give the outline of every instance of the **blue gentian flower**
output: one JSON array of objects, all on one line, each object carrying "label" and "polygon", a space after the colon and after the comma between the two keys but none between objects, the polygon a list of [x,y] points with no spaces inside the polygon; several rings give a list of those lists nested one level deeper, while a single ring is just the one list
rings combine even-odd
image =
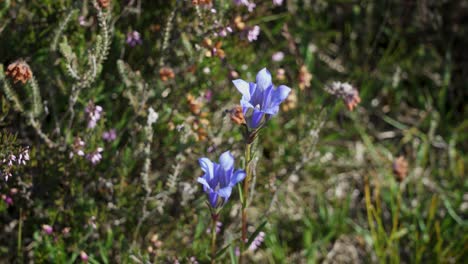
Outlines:
[{"label": "blue gentian flower", "polygon": [[[236,87],[243,96],[240,102],[243,110],[243,113],[247,122],[248,127],[254,129],[258,128],[262,123],[265,116],[265,121],[269,120],[273,116],[277,114],[279,110],[279,106],[288,96],[291,90],[288,86],[280,85],[277,89],[273,84],[270,72],[265,67],[256,75],[256,83],[249,83],[241,79],[234,80],[233,82]],[[250,115],[249,109],[252,111]]]},{"label": "blue gentian flower", "polygon": [[237,169],[239,170],[234,171],[234,158],[228,150],[219,157],[219,164],[212,161],[204,157],[199,159],[199,163],[202,169],[206,173],[201,177],[199,177],[197,181],[203,185],[203,189],[208,195],[210,205],[214,208],[218,208],[224,205],[228,200],[234,186],[245,178],[246,174],[244,170]]}]

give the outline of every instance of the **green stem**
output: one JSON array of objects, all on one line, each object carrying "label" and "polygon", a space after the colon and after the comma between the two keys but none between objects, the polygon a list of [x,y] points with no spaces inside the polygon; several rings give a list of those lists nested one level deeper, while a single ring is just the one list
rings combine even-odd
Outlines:
[{"label": "green stem", "polygon": [[20,261],[18,262],[21,263],[22,263],[23,256],[22,251],[22,228],[23,224],[22,213],[22,208],[20,208],[19,215],[19,222],[17,238],[17,254]]},{"label": "green stem", "polygon": [[213,215],[212,218],[212,228],[211,233],[212,231],[211,249],[211,264],[215,264],[216,254],[216,231],[217,215]]},{"label": "green stem", "polygon": [[246,176],[243,183],[243,200],[244,202],[242,206],[242,237],[239,263],[242,264],[243,262],[243,253],[245,249],[245,244],[247,241],[247,212],[249,193],[249,189],[252,176],[251,171],[250,165],[251,159],[251,143],[247,143],[246,145],[245,152],[245,161],[246,163],[245,168],[246,172]]}]

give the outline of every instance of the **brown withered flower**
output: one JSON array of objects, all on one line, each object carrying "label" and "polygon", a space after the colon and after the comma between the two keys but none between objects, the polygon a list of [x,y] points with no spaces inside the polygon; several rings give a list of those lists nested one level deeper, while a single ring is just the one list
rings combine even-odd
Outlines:
[{"label": "brown withered flower", "polygon": [[98,3],[101,8],[105,8],[109,7],[111,0],[98,0]]},{"label": "brown withered flower", "polygon": [[303,90],[310,87],[312,78],[313,78],[312,74],[310,73],[305,65],[302,65],[299,71],[299,75],[298,77],[299,83],[299,87],[302,91]]},{"label": "brown withered flower", "polygon": [[190,111],[195,115],[200,115],[202,106],[203,106],[202,102],[194,97],[192,94],[189,94],[186,96],[187,102],[189,106]]},{"label": "brown withered flower", "polygon": [[343,99],[344,102],[349,111],[353,111],[353,110],[361,101],[358,90],[350,84],[348,83],[334,82],[330,85],[327,85],[325,88],[326,91],[331,94],[334,95],[339,98]]},{"label": "brown withered flower", "polygon": [[235,124],[240,125],[246,124],[246,121],[244,116],[243,111],[241,106],[235,106],[234,108],[230,110],[229,115],[230,113],[230,118]]},{"label": "brown withered flower", "polygon": [[277,69],[276,75],[276,79],[281,80],[279,81],[284,81],[286,78],[286,71],[282,68],[278,68],[280,69]]},{"label": "brown withered flower", "polygon": [[149,29],[151,30],[149,31],[155,32],[159,32],[161,29],[161,25],[159,24],[151,24]]},{"label": "brown withered flower", "polygon": [[246,25],[242,20],[242,17],[240,16],[236,16],[234,20],[234,24],[237,29],[241,31],[245,29]]},{"label": "brown withered flower", "polygon": [[395,176],[395,178],[398,182],[402,182],[406,177],[408,172],[408,163],[406,159],[402,156],[399,156],[398,158],[394,160],[393,165],[393,172]]},{"label": "brown withered flower", "polygon": [[211,4],[211,0],[192,0],[192,4],[195,5],[204,5]]},{"label": "brown withered flower", "polygon": [[205,127],[209,125],[209,121],[208,120],[203,118],[199,119],[198,118],[194,118],[191,122],[192,130],[195,134],[195,137],[196,141],[204,141],[208,138],[208,134],[205,128]]},{"label": "brown withered flower", "polygon": [[14,81],[14,83],[16,83],[20,81],[24,84],[32,78],[32,72],[29,66],[25,61],[21,60],[17,60],[8,66],[6,71],[6,75],[11,77]]},{"label": "brown withered flower", "polygon": [[225,51],[221,48],[222,46],[222,42],[220,41],[213,45],[213,41],[211,39],[207,38],[205,38],[202,43],[204,47],[208,49],[209,50],[205,52],[205,56],[208,57],[218,57],[221,59],[225,58]]},{"label": "brown withered flower", "polygon": [[297,104],[297,100],[298,100],[297,96],[294,90],[291,90],[291,91],[288,96],[285,100],[282,105],[282,110],[285,112],[289,111],[295,108],[296,108]]},{"label": "brown withered flower", "polygon": [[167,80],[175,78],[175,75],[172,69],[168,67],[162,67],[159,72],[160,77],[163,82],[167,81]]}]

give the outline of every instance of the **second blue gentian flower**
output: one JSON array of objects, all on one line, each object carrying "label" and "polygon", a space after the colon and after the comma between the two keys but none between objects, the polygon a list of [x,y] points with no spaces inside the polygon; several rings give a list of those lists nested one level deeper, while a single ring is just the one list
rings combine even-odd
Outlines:
[{"label": "second blue gentian flower", "polygon": [[198,178],[198,182],[202,184],[204,190],[208,195],[210,206],[216,209],[222,207],[228,200],[231,195],[232,189],[235,185],[243,180],[246,175],[245,171],[240,169],[234,170],[235,159],[229,151],[225,151],[219,158],[219,163],[213,162],[209,159],[204,157],[199,159],[199,163],[205,174],[203,176]]}]

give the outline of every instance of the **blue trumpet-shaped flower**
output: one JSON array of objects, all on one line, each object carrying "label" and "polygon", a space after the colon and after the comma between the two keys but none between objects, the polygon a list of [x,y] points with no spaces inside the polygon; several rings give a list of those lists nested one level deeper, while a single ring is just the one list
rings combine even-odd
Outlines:
[{"label": "blue trumpet-shaped flower", "polygon": [[228,150],[219,157],[219,164],[204,157],[199,159],[199,163],[202,169],[205,173],[203,176],[198,178],[198,182],[202,184],[204,190],[208,195],[210,205],[214,208],[222,207],[228,200],[234,186],[245,178],[246,174],[244,170],[237,169],[239,170],[234,171],[234,158]]},{"label": "blue trumpet-shaped flower", "polygon": [[242,95],[241,104],[246,121],[249,128],[256,129],[262,124],[264,117],[266,121],[278,113],[280,104],[287,98],[291,90],[288,86],[280,85],[276,89],[272,82],[272,78],[270,73],[265,67],[256,75],[256,83],[248,82],[241,79],[234,80],[233,83]]}]

